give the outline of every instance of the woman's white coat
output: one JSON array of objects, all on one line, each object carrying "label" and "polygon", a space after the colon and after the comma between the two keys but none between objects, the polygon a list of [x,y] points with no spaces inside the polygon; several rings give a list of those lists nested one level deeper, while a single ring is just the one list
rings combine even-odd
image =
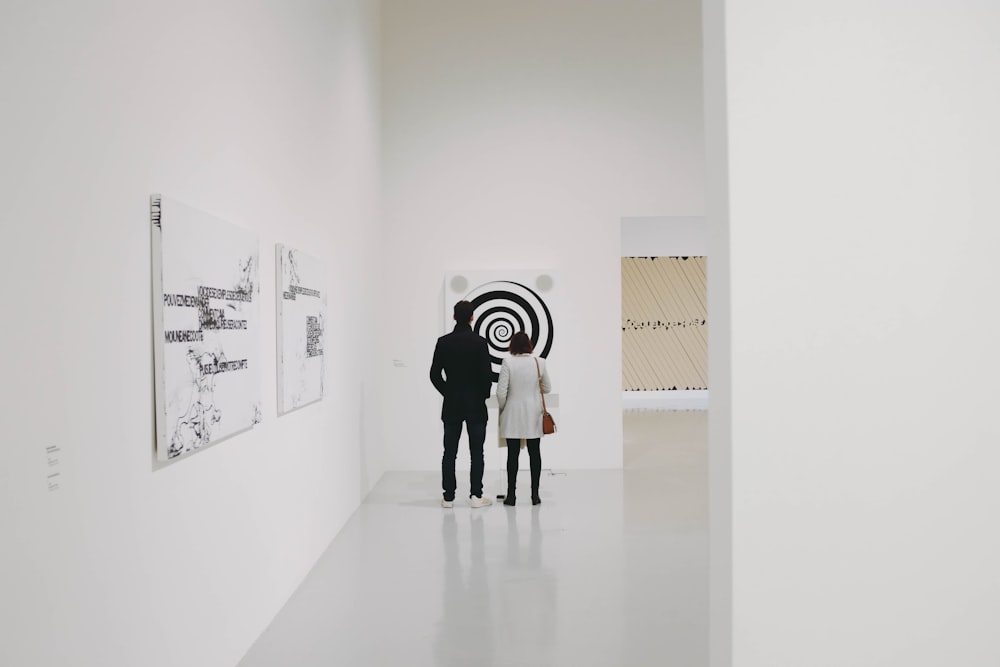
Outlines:
[{"label": "woman's white coat", "polygon": [[497,398],[500,409],[499,434],[500,438],[540,438],[542,434],[542,403],[536,367],[536,358],[541,369],[542,381],[542,388],[546,394],[551,391],[551,384],[546,367],[545,359],[537,358],[529,354],[520,354],[503,358],[497,386]]}]

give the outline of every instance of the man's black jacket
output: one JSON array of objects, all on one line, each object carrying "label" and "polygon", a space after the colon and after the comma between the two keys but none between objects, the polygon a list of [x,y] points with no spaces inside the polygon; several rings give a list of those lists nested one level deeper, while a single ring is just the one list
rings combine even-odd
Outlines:
[{"label": "man's black jacket", "polygon": [[492,383],[492,369],[486,340],[474,332],[469,324],[457,324],[453,332],[439,338],[435,348],[430,374],[431,381],[444,398],[441,417],[444,422],[466,420],[485,423],[487,419],[485,400],[489,397]]}]

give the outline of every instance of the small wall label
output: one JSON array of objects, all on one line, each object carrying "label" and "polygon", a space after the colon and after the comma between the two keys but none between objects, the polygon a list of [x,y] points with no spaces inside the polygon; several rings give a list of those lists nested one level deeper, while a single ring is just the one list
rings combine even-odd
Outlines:
[{"label": "small wall label", "polygon": [[55,445],[48,445],[45,449],[47,464],[46,468],[47,480],[47,487],[49,492],[55,492],[60,490],[61,479],[60,462],[61,449]]}]

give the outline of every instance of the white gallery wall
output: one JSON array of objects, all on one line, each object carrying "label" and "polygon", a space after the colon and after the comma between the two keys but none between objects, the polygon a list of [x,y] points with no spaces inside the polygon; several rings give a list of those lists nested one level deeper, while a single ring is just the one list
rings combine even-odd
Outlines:
[{"label": "white gallery wall", "polygon": [[712,0],[706,3],[706,56],[710,182],[712,354],[713,622],[714,667],[814,666],[989,667],[1000,664],[999,488],[1000,456],[998,319],[1000,183],[1000,4],[978,0],[949,2]]},{"label": "white gallery wall", "polygon": [[[369,330],[359,324],[373,320],[381,270],[372,259],[378,239],[378,11],[370,2],[291,0],[132,2],[58,0],[44,3],[6,2],[0,5],[0,79],[2,83],[0,237],[6,256],[0,264],[2,299],[0,406],[3,427],[0,481],[0,665],[234,665],[272,618],[380,475],[375,376],[366,360],[376,354]],[[149,195],[156,191],[253,231],[261,238],[263,424],[171,465],[154,464]],[[277,419],[275,405],[274,243],[293,245],[328,261],[330,322],[327,332],[328,396],[324,401]],[[48,492],[46,447],[59,447],[60,491]]]},{"label": "white gallery wall", "polygon": [[[386,469],[431,470],[439,468],[441,453],[440,398],[427,379],[435,340],[442,334],[443,280],[447,270],[546,269],[554,272],[559,290],[552,357],[560,356],[553,389],[560,394],[559,432],[543,447],[546,468],[617,468],[622,464],[620,238],[622,217],[658,215],[698,216],[703,213],[704,152],[702,130],[700,2],[575,0],[494,2],[487,0],[386,0],[382,6],[383,206],[386,236],[381,263],[389,282],[378,306],[382,313],[384,356],[376,360],[385,388],[387,418],[384,423]],[[463,436],[458,465],[469,460]]]},{"label": "white gallery wall", "polygon": [[626,217],[621,222],[621,257],[631,257],[708,256],[708,230],[704,216],[651,216],[649,217]]}]

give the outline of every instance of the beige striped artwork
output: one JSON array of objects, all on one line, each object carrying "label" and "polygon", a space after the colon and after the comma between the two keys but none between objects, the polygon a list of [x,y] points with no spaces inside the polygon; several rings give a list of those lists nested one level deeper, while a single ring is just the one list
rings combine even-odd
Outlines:
[{"label": "beige striped artwork", "polygon": [[707,318],[706,257],[622,257],[622,307],[623,389],[627,391],[652,390],[707,390]]}]

